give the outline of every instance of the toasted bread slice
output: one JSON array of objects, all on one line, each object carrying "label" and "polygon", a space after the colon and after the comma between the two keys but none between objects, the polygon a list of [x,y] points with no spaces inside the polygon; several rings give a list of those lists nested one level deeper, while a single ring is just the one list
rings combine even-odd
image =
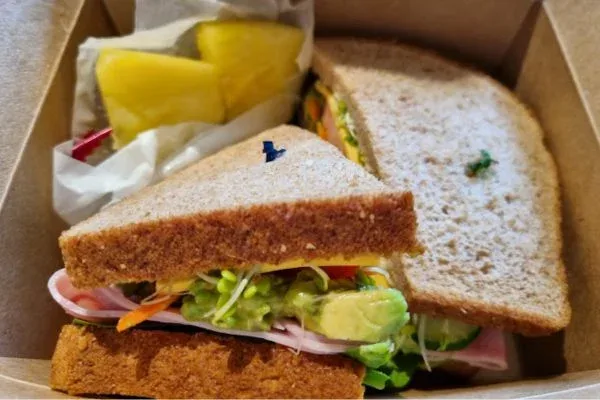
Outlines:
[{"label": "toasted bread slice", "polygon": [[67,324],[62,329],[52,361],[51,379],[50,384],[53,389],[76,395],[86,394],[165,398],[362,398],[364,389],[361,383],[365,372],[364,366],[344,356],[327,356],[302,353],[296,354],[289,349],[269,343],[200,333],[192,334],[157,331],[134,330],[124,333],[104,328],[86,328]]},{"label": "toasted bread slice", "polygon": [[[59,240],[67,271],[74,285],[80,288],[100,287],[121,282],[184,278],[199,272],[219,268],[243,269],[258,264],[278,264],[287,260],[358,256],[366,253],[388,255],[394,252],[413,251],[417,245],[415,237],[416,223],[411,192],[390,188],[341,155],[333,146],[296,127],[283,126],[268,131],[210,157],[159,184],[145,189],[64,232]],[[272,140],[276,146],[288,149],[283,156],[267,164],[263,153],[263,140]]]},{"label": "toasted bread slice", "polygon": [[[557,174],[553,160],[543,144],[543,131],[531,113],[506,89],[489,77],[425,51],[398,44],[365,40],[331,38],[317,40],[313,67],[323,81],[345,100],[355,124],[359,142],[372,168],[382,181],[396,188],[408,188],[415,193],[415,208],[419,217],[418,237],[427,249],[423,255],[416,257],[399,256],[395,260],[400,266],[396,275],[412,311],[453,317],[482,326],[495,326],[529,335],[547,334],[564,328],[570,319],[565,269],[561,256],[560,207]],[[488,171],[471,178],[466,172],[467,164],[479,159],[481,150],[487,150],[495,162]]]}]

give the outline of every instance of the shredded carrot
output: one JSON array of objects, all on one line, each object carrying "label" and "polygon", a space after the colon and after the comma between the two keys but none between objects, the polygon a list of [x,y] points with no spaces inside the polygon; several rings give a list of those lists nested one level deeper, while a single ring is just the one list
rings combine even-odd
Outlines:
[{"label": "shredded carrot", "polygon": [[117,331],[120,332],[124,331],[148,319],[153,315],[168,308],[171,304],[177,300],[179,296],[176,295],[167,297],[162,301],[155,303],[142,305],[122,316],[119,320],[117,326]]},{"label": "shredded carrot", "polygon": [[314,121],[318,121],[321,117],[321,108],[316,98],[314,97],[308,97],[305,104],[309,115],[312,119]]},{"label": "shredded carrot", "polygon": [[316,126],[318,135],[323,139],[326,140],[328,139],[328,133],[322,122],[318,121]]}]

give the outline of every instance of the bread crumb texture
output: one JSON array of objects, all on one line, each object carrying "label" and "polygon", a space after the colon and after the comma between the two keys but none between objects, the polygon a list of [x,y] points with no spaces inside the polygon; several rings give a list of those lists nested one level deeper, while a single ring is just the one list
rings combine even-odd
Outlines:
[{"label": "bread crumb texture", "polygon": [[364,366],[344,356],[323,356],[304,353],[297,354],[284,347],[264,342],[199,333],[192,334],[157,331],[135,330],[119,333],[111,329],[82,327],[67,324],[62,330],[52,361],[51,388],[75,395],[112,395],[165,398],[362,398],[364,389],[361,383],[364,375]]},{"label": "bread crumb texture", "polygon": [[[209,157],[157,185],[147,188],[83,221],[62,234],[59,241],[68,274],[76,286],[82,288],[100,287],[120,282],[182,278],[204,271],[219,268],[246,269],[261,263],[277,264],[290,259],[339,256],[352,257],[363,253],[388,254],[413,250],[417,244],[415,239],[416,221],[411,193],[401,189],[392,189],[343,156],[335,147],[306,131],[290,126],[280,126]],[[286,154],[267,164],[262,149],[262,140],[272,140],[277,148],[286,148]],[[374,216],[370,219],[360,218],[365,214]]]},{"label": "bread crumb texture", "polygon": [[[400,268],[394,272],[408,300],[412,311],[451,316],[485,326],[495,326],[531,335],[545,334],[562,329],[570,320],[565,268],[561,256],[559,188],[555,164],[543,143],[543,131],[528,109],[507,89],[485,75],[425,51],[394,43],[332,38],[317,40],[314,66],[321,78],[345,99],[356,123],[359,141],[365,150],[370,164],[382,181],[394,187],[411,189],[415,197],[415,207],[419,221],[417,236],[427,249],[423,255],[415,257],[402,256],[395,259]],[[478,160],[481,150],[487,150],[496,162],[482,176],[468,177],[465,170],[467,163]]]}]

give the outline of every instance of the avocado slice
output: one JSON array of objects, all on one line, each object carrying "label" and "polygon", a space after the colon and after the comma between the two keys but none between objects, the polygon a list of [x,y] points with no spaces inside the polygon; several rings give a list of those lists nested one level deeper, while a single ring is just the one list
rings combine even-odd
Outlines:
[{"label": "avocado slice", "polygon": [[321,334],[329,338],[334,339],[368,342],[374,343],[382,341],[397,333],[404,324],[408,321],[407,304],[401,293],[394,289],[379,289],[363,291],[346,291],[329,293],[325,295],[319,295],[314,284],[305,282],[287,293],[286,300],[289,312],[302,321],[307,329]]}]

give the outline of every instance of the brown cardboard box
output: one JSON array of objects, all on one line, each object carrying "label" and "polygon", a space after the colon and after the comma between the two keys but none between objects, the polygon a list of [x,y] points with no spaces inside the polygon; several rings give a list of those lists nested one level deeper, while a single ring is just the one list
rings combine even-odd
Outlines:
[{"label": "brown cardboard box", "polygon": [[[565,250],[564,255],[568,268],[573,316],[571,325],[562,333],[548,338],[518,340],[524,381],[449,391],[411,391],[403,393],[405,397],[469,398],[484,397],[507,398],[597,398],[600,394],[600,318],[595,315],[600,308],[600,247],[595,240],[600,232],[600,210],[597,206],[600,184],[600,153],[597,123],[600,117],[600,80],[596,71],[600,68],[594,49],[600,38],[595,22],[600,20],[600,3],[592,0],[464,0],[316,0],[317,34],[346,33],[357,35],[390,36],[438,49],[452,57],[476,64],[514,88],[517,93],[536,113],[546,131],[546,141],[559,167],[562,190]],[[2,397],[43,398],[66,397],[47,388],[49,361],[59,327],[66,319],[59,307],[53,304],[46,290],[47,277],[61,264],[56,238],[64,226],[53,213],[51,203],[51,147],[68,137],[74,78],[74,62],[77,46],[86,37],[122,33],[131,29],[132,3],[126,0],[106,0],[106,6],[99,0],[64,0],[51,3],[18,2],[9,0],[0,9],[3,18],[23,31],[18,41],[0,44],[12,45],[3,57],[12,57],[14,61],[1,64],[0,84],[2,100],[0,146],[0,229],[1,279],[0,392]],[[23,54],[33,59],[43,57],[44,62],[23,63]]]}]

